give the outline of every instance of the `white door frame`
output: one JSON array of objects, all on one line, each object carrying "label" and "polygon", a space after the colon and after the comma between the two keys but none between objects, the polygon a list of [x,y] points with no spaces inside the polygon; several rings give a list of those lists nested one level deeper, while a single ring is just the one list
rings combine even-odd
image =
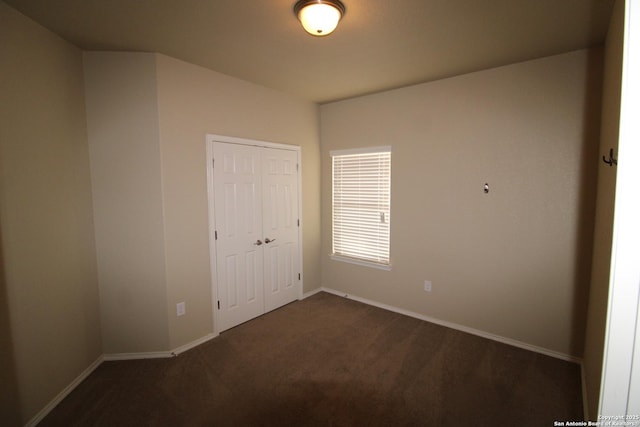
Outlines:
[{"label": "white door frame", "polygon": [[[638,189],[640,181],[640,98],[640,0],[626,0],[625,5],[623,56],[618,167],[617,176],[609,295],[601,387],[598,415],[604,417],[640,416],[640,265],[637,258],[640,253],[640,200]],[[627,420],[638,422],[637,418]],[[611,419],[602,417],[603,421]]]},{"label": "white door frame", "polygon": [[300,146],[256,140],[213,134],[206,134],[206,161],[208,208],[209,230],[210,272],[212,303],[212,308],[213,314],[212,319],[214,336],[218,336],[220,332],[218,319],[219,313],[217,304],[218,298],[218,293],[216,280],[217,276],[216,260],[215,217],[214,192],[214,177],[213,148],[215,142],[221,142],[242,145],[269,148],[284,149],[296,152],[298,168],[298,212],[300,223],[298,230],[298,250],[300,275],[298,294],[298,300],[303,299],[303,241],[302,200],[301,193],[302,185],[301,178],[302,174],[301,151]]}]

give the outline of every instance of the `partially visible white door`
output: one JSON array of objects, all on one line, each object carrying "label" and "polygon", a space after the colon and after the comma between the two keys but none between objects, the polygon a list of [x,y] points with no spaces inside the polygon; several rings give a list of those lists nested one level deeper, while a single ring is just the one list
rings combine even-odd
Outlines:
[{"label": "partially visible white door", "polygon": [[223,331],[295,300],[299,297],[301,284],[299,237],[298,151],[215,141],[213,145],[213,206],[215,227],[212,245],[215,249],[215,283],[217,295],[217,331]]},{"label": "partially visible white door", "polygon": [[640,249],[640,201],[638,197],[638,184],[640,180],[640,100],[640,0],[626,0],[624,4],[625,12],[623,58],[618,151],[618,169],[616,179],[616,186],[609,296],[600,399],[598,415],[620,417],[622,425],[637,425],[640,412],[640,265],[637,260]]},{"label": "partially visible white door", "polygon": [[258,316],[264,313],[262,233],[262,201],[261,164],[260,153],[252,147],[217,142],[214,146],[214,174],[215,190],[214,194],[216,229],[216,268],[220,330],[225,330]]},{"label": "partially visible white door", "polygon": [[273,310],[295,300],[298,296],[297,285],[299,280],[298,221],[297,155],[294,151],[275,149],[264,149],[262,153],[263,175],[263,231],[265,238],[264,259],[265,311]]}]

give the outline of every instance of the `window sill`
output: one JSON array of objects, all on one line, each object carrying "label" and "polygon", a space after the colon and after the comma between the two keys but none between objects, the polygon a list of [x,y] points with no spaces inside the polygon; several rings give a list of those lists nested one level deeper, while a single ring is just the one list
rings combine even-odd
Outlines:
[{"label": "window sill", "polygon": [[330,254],[330,258],[333,260],[353,264],[373,268],[389,271],[391,270],[391,264],[382,264],[364,260],[342,256],[340,255]]}]

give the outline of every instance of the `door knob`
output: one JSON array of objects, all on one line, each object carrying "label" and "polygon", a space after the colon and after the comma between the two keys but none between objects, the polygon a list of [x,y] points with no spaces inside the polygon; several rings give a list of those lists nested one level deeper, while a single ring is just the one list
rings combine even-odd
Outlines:
[{"label": "door knob", "polygon": [[265,240],[265,244],[266,242],[267,244],[275,241],[277,239],[272,239],[266,238]]},{"label": "door knob", "polygon": [[262,241],[258,239],[254,244],[255,245],[259,246],[263,244],[263,242]]}]

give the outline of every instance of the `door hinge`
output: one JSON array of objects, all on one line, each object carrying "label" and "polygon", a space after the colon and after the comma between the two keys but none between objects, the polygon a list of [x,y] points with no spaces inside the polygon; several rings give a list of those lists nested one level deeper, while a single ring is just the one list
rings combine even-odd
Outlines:
[{"label": "door hinge", "polygon": [[297,226],[300,227],[300,221],[298,218],[297,222]]},{"label": "door hinge", "polygon": [[218,299],[217,304],[219,310],[220,308],[220,302]]},{"label": "door hinge", "polygon": [[301,275],[299,272],[298,276],[298,280],[301,280]]},{"label": "door hinge", "polygon": [[215,166],[215,160],[216,159],[212,158],[212,168],[216,167]]},{"label": "door hinge", "polygon": [[217,231],[218,230],[214,231],[214,239],[217,240],[218,238]]},{"label": "door hinge", "polygon": [[296,170],[299,171],[299,165],[297,162],[296,166]]}]

